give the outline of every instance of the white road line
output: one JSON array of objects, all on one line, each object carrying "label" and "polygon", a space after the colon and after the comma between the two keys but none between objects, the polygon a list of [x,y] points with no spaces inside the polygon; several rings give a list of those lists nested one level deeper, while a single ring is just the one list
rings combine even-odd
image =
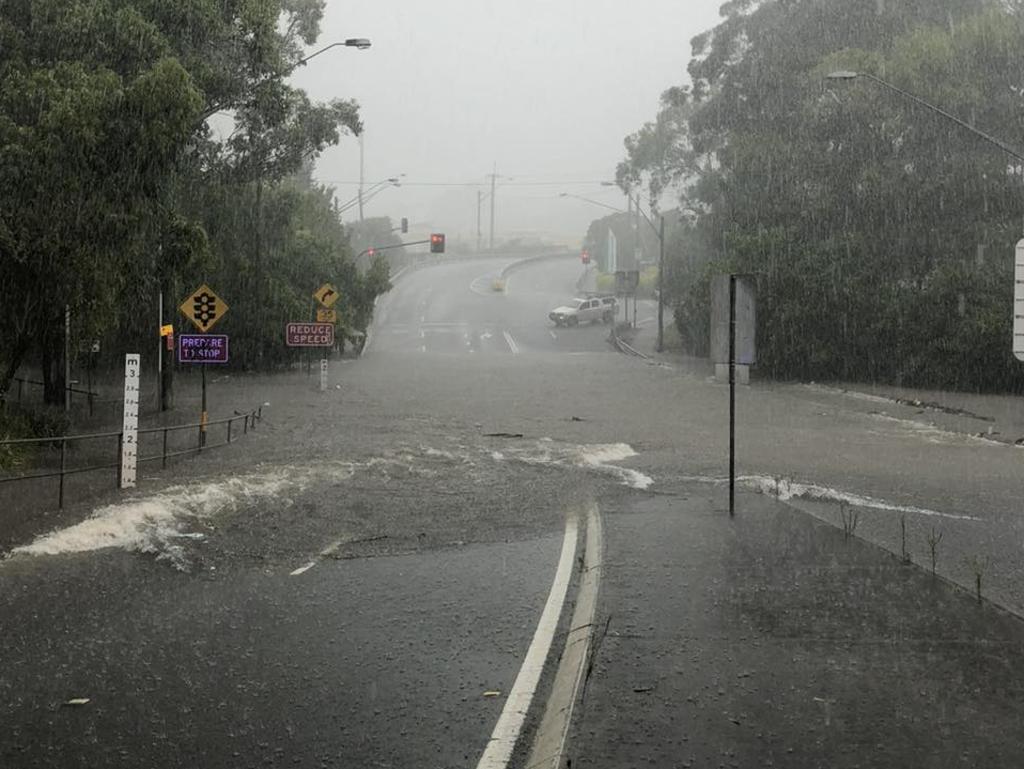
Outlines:
[{"label": "white road line", "polygon": [[325,548],[319,553],[317,558],[302,566],[292,571],[289,576],[298,576],[308,571],[317,565],[322,558],[332,555],[341,545],[343,541],[340,539],[333,542]]},{"label": "white road line", "polygon": [[575,557],[578,523],[574,517],[567,520],[561,553],[551,590],[526,656],[504,706],[487,747],[477,765],[477,769],[506,769],[509,763],[543,670],[563,608],[570,580]]},{"label": "white road line", "polygon": [[425,331],[422,327],[419,331],[419,336],[421,339],[425,339]]},{"label": "white road line", "polygon": [[425,345],[420,348],[421,353],[426,353],[427,351],[427,349]]},{"label": "white road line", "polygon": [[557,769],[563,764],[574,705],[578,700],[585,673],[589,650],[594,634],[594,621],[603,557],[603,535],[600,514],[596,504],[592,504],[587,515],[586,545],[583,557],[583,572],[575,600],[575,608],[566,637],[564,649],[556,671],[551,691],[526,764],[529,769]]},{"label": "white road line", "polygon": [[520,349],[510,333],[507,330],[502,332],[505,339],[512,353],[516,355],[520,353]]},{"label": "white road line", "polygon": [[547,331],[553,340],[557,340],[558,338],[557,334],[552,330]]}]

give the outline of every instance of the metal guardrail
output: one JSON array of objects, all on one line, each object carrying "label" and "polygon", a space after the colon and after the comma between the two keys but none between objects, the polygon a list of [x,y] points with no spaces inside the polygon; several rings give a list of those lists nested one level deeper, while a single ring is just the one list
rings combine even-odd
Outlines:
[{"label": "metal guardrail", "polygon": [[651,356],[637,350],[619,336],[617,328],[613,325],[610,335],[609,340],[618,351],[625,354],[641,358],[647,360],[651,360]]},{"label": "metal guardrail", "polygon": [[[120,458],[124,434],[120,431],[54,437],[0,440],[0,447],[11,446],[49,445],[54,447],[59,446],[59,470],[0,478],[0,484],[59,477],[58,496],[58,507],[63,510],[64,502],[65,480],[67,476],[112,469],[117,469],[117,488],[121,483],[121,467]],[[137,463],[161,461],[162,468],[166,470],[168,459],[189,454],[198,454],[207,450],[227,445],[233,442],[233,427],[236,422],[241,422],[243,435],[255,430],[262,419],[262,406],[253,411],[214,421],[138,429],[139,440],[144,435],[162,434],[161,452],[148,456],[139,456]],[[67,464],[68,443],[117,439],[117,461],[69,468]],[[168,435],[189,430],[196,430],[195,444],[185,449],[168,451]],[[209,428],[226,424],[226,438],[222,443],[210,444],[207,439]]]}]

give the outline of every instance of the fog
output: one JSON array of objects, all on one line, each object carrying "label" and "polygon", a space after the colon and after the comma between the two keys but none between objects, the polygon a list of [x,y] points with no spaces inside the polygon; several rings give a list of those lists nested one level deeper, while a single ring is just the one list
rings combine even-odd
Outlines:
[{"label": "fog", "polygon": [[[558,194],[565,191],[613,205],[624,205],[622,193],[598,183],[613,178],[615,166],[623,155],[622,139],[654,116],[662,90],[685,81],[692,37],[716,24],[720,0],[642,0],[628,4],[613,0],[519,0],[498,3],[475,0],[438,0],[430,2],[355,3],[329,0],[322,26],[321,45],[351,37],[370,37],[372,49],[335,48],[296,71],[292,80],[317,100],[354,97],[362,106],[366,187],[388,177],[405,174],[401,188],[387,188],[365,205],[365,216],[409,217],[415,230],[446,230],[450,242],[476,240],[477,192],[488,189],[488,174],[498,171],[495,239],[536,236],[578,244],[590,220],[608,211]],[[319,159],[316,178],[335,187],[340,201],[356,196],[360,156],[358,139],[348,136]],[[489,201],[482,209],[484,243],[488,234]],[[354,208],[346,216],[359,217]]]}]

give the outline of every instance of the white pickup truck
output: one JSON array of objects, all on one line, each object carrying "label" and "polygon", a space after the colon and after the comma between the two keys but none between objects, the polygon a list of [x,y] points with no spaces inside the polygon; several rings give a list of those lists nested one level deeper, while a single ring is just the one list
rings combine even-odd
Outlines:
[{"label": "white pickup truck", "polygon": [[582,323],[596,322],[611,323],[614,319],[616,308],[616,299],[612,296],[596,296],[592,297],[574,299],[567,305],[558,307],[551,311],[548,316],[557,326],[576,326]]}]

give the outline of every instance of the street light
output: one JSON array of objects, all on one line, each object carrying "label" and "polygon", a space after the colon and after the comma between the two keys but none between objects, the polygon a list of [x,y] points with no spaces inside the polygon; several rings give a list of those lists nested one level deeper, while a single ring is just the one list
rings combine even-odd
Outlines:
[{"label": "street light", "polygon": [[566,192],[559,193],[559,197],[568,198],[572,198],[606,208],[619,213],[626,213],[622,209],[609,205],[605,203],[578,195]]},{"label": "street light", "polygon": [[405,173],[390,177],[379,181],[370,186],[365,192],[361,192],[338,207],[338,214],[342,213],[358,205],[360,206],[364,203],[370,200],[389,186],[396,187],[401,187],[401,178],[405,176]]},{"label": "street light", "polygon": [[833,72],[825,76],[825,80],[838,81],[851,81],[861,78],[866,79],[900,95],[933,112],[953,122],[1000,149],[1017,160],[1024,162],[1024,156],[1020,152],[1001,140],[976,128],[965,121],[911,93],[900,88],[874,75],[867,73],[843,70]]},{"label": "street light", "polygon": [[328,45],[323,48],[296,62],[295,67],[305,65],[308,61],[326,51],[336,47],[353,47],[359,50],[365,50],[371,48],[371,41],[366,38],[350,38],[343,41],[336,42]]}]

